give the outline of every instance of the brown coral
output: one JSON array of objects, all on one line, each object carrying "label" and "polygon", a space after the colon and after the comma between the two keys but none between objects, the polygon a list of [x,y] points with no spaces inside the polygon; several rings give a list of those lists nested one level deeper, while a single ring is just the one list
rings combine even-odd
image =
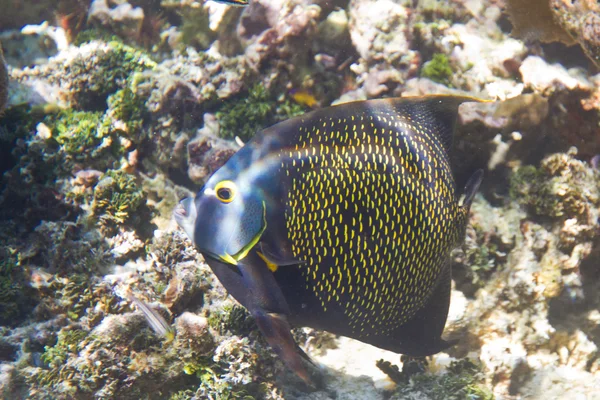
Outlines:
[{"label": "brown coral", "polygon": [[518,37],[528,40],[539,40],[545,42],[551,42],[558,41],[569,45],[574,43],[573,39],[562,27],[555,19],[548,0],[533,0],[529,1],[515,0],[507,0],[506,9],[514,25],[513,34]]},{"label": "brown coral", "polygon": [[539,40],[543,42],[561,42],[568,45],[579,43],[586,54],[595,64],[600,66],[600,5],[594,0],[569,1],[565,0],[533,0],[529,1],[513,0],[507,0],[506,9],[514,25],[514,35],[527,40]]}]

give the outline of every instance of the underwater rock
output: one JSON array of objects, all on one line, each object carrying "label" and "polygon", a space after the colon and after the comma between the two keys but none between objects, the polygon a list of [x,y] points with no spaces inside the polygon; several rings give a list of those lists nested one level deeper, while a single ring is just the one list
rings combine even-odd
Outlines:
[{"label": "underwater rock", "polygon": [[352,42],[360,58],[350,67],[357,76],[357,84],[364,87],[368,97],[377,97],[383,94],[392,95],[399,95],[399,89],[406,79],[417,72],[413,67],[421,62],[418,53],[411,49],[408,37],[410,9],[400,4],[390,1],[352,0],[349,5],[349,14],[348,28]]},{"label": "underwater rock", "polygon": [[139,37],[145,16],[144,11],[141,7],[135,7],[127,2],[103,0],[93,0],[90,5],[88,16],[88,23],[96,23],[108,30],[115,33],[121,37]]},{"label": "underwater rock", "polygon": [[580,44],[586,55],[598,66],[600,66],[600,5],[597,1],[591,0],[584,0],[572,2],[561,0],[549,0],[550,5],[555,21],[557,21],[568,35]]},{"label": "underwater rock", "polygon": [[547,96],[557,89],[591,91],[592,86],[588,79],[584,76],[583,71],[575,69],[568,70],[559,64],[549,64],[541,58],[537,56],[528,56],[522,63],[519,70],[526,88],[532,89]]},{"label": "underwater rock", "polygon": [[[0,398],[172,398],[243,398],[289,400],[420,398],[450,398],[454,394],[489,399],[489,393],[479,390],[482,376],[497,398],[598,398],[600,326],[600,256],[598,156],[600,152],[600,76],[585,59],[570,58],[567,65],[555,64],[548,47],[530,41],[550,39],[579,44],[590,58],[598,60],[598,6],[594,0],[483,1],[253,0],[245,8],[198,0],[95,0],[88,19],[89,0],[32,1],[13,0],[0,16],[0,33],[6,64],[0,63],[0,100],[2,104],[6,68],[10,74],[9,99],[0,123]],[[453,254],[452,304],[446,331],[461,342],[449,352],[432,356],[429,370],[396,387],[374,364],[381,359],[400,366],[398,356],[320,331],[297,330],[294,337],[319,367],[324,386],[309,393],[267,348],[253,320],[234,302],[169,216],[173,208],[244,144],[233,142],[239,121],[253,120],[243,132],[248,138],[273,115],[291,115],[290,102],[310,100],[314,107],[371,97],[433,93],[461,94],[502,101],[461,106],[454,161],[457,181],[477,166],[487,169],[483,192],[476,197],[464,246]],[[115,294],[126,287],[151,304],[178,332],[172,343],[162,339],[130,304]],[[511,14],[519,40],[509,37],[504,3]],[[463,360],[456,368],[448,366],[466,354],[477,363],[475,369]],[[250,96],[259,85],[267,96]]]},{"label": "underwater rock", "polygon": [[358,53],[367,63],[371,64],[376,61],[383,60],[391,63],[401,55],[409,52],[409,43],[405,33],[408,25],[409,10],[401,5],[388,0],[375,2],[371,0],[351,0],[349,7],[349,20],[348,27],[352,41]]},{"label": "underwater rock", "polygon": [[580,234],[570,239],[572,246],[566,246],[562,242],[562,247],[571,248],[575,243],[582,244],[586,242],[585,231],[590,235],[587,239],[593,237],[594,227],[597,223],[600,216],[600,175],[588,164],[573,157],[578,153],[574,149],[566,154],[556,154],[548,156],[541,161],[539,169],[529,166],[520,167],[514,172],[511,184],[511,195],[517,198],[521,203],[530,208],[532,214],[556,218],[561,221],[574,220],[577,225],[587,226],[587,229],[575,229]]},{"label": "underwater rock", "polygon": [[[492,98],[504,99],[521,93],[521,88],[512,78],[514,71],[510,68],[514,64],[519,65],[528,50],[520,41],[509,38],[495,25],[478,24],[472,19],[468,24],[455,24],[445,32],[444,37],[440,40],[442,48],[449,47],[451,58],[459,72],[452,82],[459,88],[473,92],[482,91]],[[490,7],[485,14],[486,19],[496,19],[500,17],[500,11],[495,7]]]},{"label": "underwater rock", "polygon": [[143,97],[147,98],[146,106],[153,113],[167,113],[178,118],[183,118],[186,110],[193,110],[200,107],[204,102],[225,99],[241,91],[244,86],[244,81],[252,76],[252,72],[248,68],[244,59],[240,58],[222,59],[216,59],[188,48],[184,53],[167,60],[157,66],[155,70],[144,72],[140,78],[139,88]]},{"label": "underwater rock", "polygon": [[50,57],[55,56],[59,51],[66,50],[68,43],[65,31],[62,28],[49,25],[46,21],[39,25],[28,25],[19,31],[8,31],[0,33],[0,40],[4,49],[4,56],[8,64],[15,68],[23,68],[46,63]]},{"label": "underwater rock", "polygon": [[15,78],[24,83],[42,79],[49,84],[58,86],[59,97],[66,101],[75,109],[92,110],[105,110],[108,96],[123,88],[131,74],[154,68],[156,64],[143,52],[118,42],[103,43],[98,41],[94,41],[78,47],[72,47],[50,58],[47,64],[36,66],[30,69],[23,69],[15,73]]},{"label": "underwater rock", "polygon": [[204,128],[198,132],[198,136],[187,144],[188,158],[188,176],[193,182],[202,183],[209,176],[224,164],[240,147],[229,141],[221,139],[217,136],[219,129],[218,123],[212,114],[204,114]]}]

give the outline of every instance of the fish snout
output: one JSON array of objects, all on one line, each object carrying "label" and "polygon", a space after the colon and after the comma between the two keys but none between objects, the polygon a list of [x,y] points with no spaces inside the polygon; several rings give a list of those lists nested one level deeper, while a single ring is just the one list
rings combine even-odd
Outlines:
[{"label": "fish snout", "polygon": [[186,207],[184,203],[187,199],[188,198],[185,198],[178,203],[174,210],[174,216],[177,220],[182,219],[187,217],[187,212]]},{"label": "fish snout", "polygon": [[194,235],[196,219],[197,215],[196,208],[194,202],[194,198],[183,198],[175,208],[173,212],[173,216],[178,224],[186,233],[191,240],[194,241]]}]

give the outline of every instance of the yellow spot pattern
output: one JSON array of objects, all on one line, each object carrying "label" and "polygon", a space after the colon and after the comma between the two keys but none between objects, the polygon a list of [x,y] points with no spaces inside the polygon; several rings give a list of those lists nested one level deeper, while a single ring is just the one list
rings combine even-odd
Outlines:
[{"label": "yellow spot pattern", "polygon": [[323,312],[341,309],[347,317],[348,327],[357,338],[369,336],[375,330],[378,335],[390,334],[411,317],[426,301],[447,257],[449,251],[457,241],[459,223],[465,218],[464,211],[458,206],[447,156],[442,144],[431,130],[392,110],[383,109],[344,118],[327,118],[306,122],[299,128],[297,145],[281,151],[281,168],[291,180],[286,215],[287,230],[294,257],[307,261],[301,268],[306,287],[318,300]]}]

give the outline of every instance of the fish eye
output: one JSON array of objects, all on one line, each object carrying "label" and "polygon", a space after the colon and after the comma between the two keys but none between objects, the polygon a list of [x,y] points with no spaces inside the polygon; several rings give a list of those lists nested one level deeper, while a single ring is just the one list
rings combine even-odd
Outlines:
[{"label": "fish eye", "polygon": [[228,181],[222,181],[218,183],[215,187],[215,192],[216,196],[221,202],[226,203],[230,203],[235,197],[237,188],[234,182],[226,180]]}]

